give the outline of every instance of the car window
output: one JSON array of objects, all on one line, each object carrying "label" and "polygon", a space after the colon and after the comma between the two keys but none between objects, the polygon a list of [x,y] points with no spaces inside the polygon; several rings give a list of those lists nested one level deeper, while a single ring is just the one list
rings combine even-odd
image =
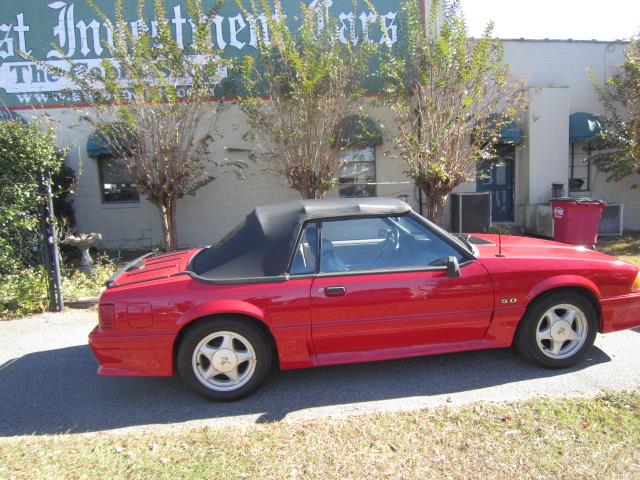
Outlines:
[{"label": "car window", "polygon": [[318,235],[317,230],[318,228],[316,223],[312,223],[305,226],[296,249],[290,271],[290,275],[299,275],[315,273],[316,267],[318,244]]},{"label": "car window", "polygon": [[449,256],[455,256],[459,261],[463,260],[463,255],[443,239],[417,220],[409,216],[383,217],[346,220],[323,221],[321,229],[320,272],[327,273],[353,271],[419,267],[444,266]]}]

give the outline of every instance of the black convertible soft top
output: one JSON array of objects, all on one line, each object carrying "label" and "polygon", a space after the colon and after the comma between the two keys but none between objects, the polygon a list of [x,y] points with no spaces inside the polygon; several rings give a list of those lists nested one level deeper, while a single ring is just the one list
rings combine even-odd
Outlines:
[{"label": "black convertible soft top", "polygon": [[400,200],[385,198],[368,198],[364,199],[339,199],[294,201],[258,207],[247,216],[244,221],[218,243],[199,252],[191,262],[190,269],[194,274],[205,279],[221,281],[240,278],[252,278],[275,277],[285,275],[302,226],[306,221],[327,218],[345,218],[363,216],[390,215],[402,215],[411,211],[411,207]]}]

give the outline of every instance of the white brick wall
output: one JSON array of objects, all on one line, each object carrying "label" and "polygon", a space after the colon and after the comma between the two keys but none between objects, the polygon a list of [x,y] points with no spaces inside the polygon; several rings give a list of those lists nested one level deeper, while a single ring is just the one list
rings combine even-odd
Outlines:
[{"label": "white brick wall", "polygon": [[[568,182],[568,114],[581,111],[599,114],[602,110],[587,74],[589,68],[600,80],[611,73],[611,67],[621,62],[623,45],[598,42],[532,41],[510,40],[505,42],[505,60],[511,64],[515,75],[526,79],[533,92],[531,107],[523,120],[526,142],[517,149],[516,172],[516,223],[523,223],[523,209],[526,204],[545,201],[550,193],[550,183],[557,181]],[[101,201],[96,161],[87,157],[85,148],[89,127],[79,121],[79,115],[72,109],[46,110],[59,132],[59,143],[71,149],[67,162],[80,175],[74,201],[79,232],[102,232],[106,247],[146,247],[159,244],[161,239],[159,215],[155,208],[143,199],[139,205],[104,205]],[[252,165],[242,182],[228,172],[193,196],[181,200],[178,207],[178,239],[181,246],[208,244],[219,239],[256,205],[298,198],[298,193],[285,188],[282,178],[264,171],[264,165]],[[384,126],[385,144],[375,149],[378,182],[397,182],[392,185],[380,185],[377,192],[381,196],[409,195],[411,204],[417,209],[416,192],[412,185],[396,184],[408,181],[403,172],[406,168],[393,143],[393,115],[389,110],[369,105],[367,112]],[[640,176],[617,183],[606,183],[604,173],[592,170],[593,195],[614,203],[625,203],[625,229],[640,229],[640,195],[629,187],[640,180]],[[232,106],[219,124],[220,137],[212,147],[212,154],[222,159],[226,148],[252,148],[241,139],[245,129],[242,113]],[[475,191],[475,182],[458,186],[457,192]],[[25,116],[42,115],[43,111],[24,112]],[[448,213],[442,222],[448,225]],[[337,196],[337,190],[328,195]]]}]

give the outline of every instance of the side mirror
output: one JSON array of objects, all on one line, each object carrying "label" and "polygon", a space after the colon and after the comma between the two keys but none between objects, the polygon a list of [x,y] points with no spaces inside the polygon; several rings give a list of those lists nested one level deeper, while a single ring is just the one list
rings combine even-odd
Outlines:
[{"label": "side mirror", "polygon": [[448,277],[453,278],[457,278],[461,276],[459,264],[457,258],[454,256],[449,256],[447,260],[447,271]]}]

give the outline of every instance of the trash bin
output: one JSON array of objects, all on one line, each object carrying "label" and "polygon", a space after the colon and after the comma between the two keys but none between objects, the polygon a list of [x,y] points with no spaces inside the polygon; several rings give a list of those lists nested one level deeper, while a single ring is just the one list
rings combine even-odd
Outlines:
[{"label": "trash bin", "polygon": [[551,200],[554,223],[554,240],[565,243],[593,247],[597,242],[597,235],[600,221],[603,211],[606,206],[605,202],[599,200],[589,199],[560,198]]}]

